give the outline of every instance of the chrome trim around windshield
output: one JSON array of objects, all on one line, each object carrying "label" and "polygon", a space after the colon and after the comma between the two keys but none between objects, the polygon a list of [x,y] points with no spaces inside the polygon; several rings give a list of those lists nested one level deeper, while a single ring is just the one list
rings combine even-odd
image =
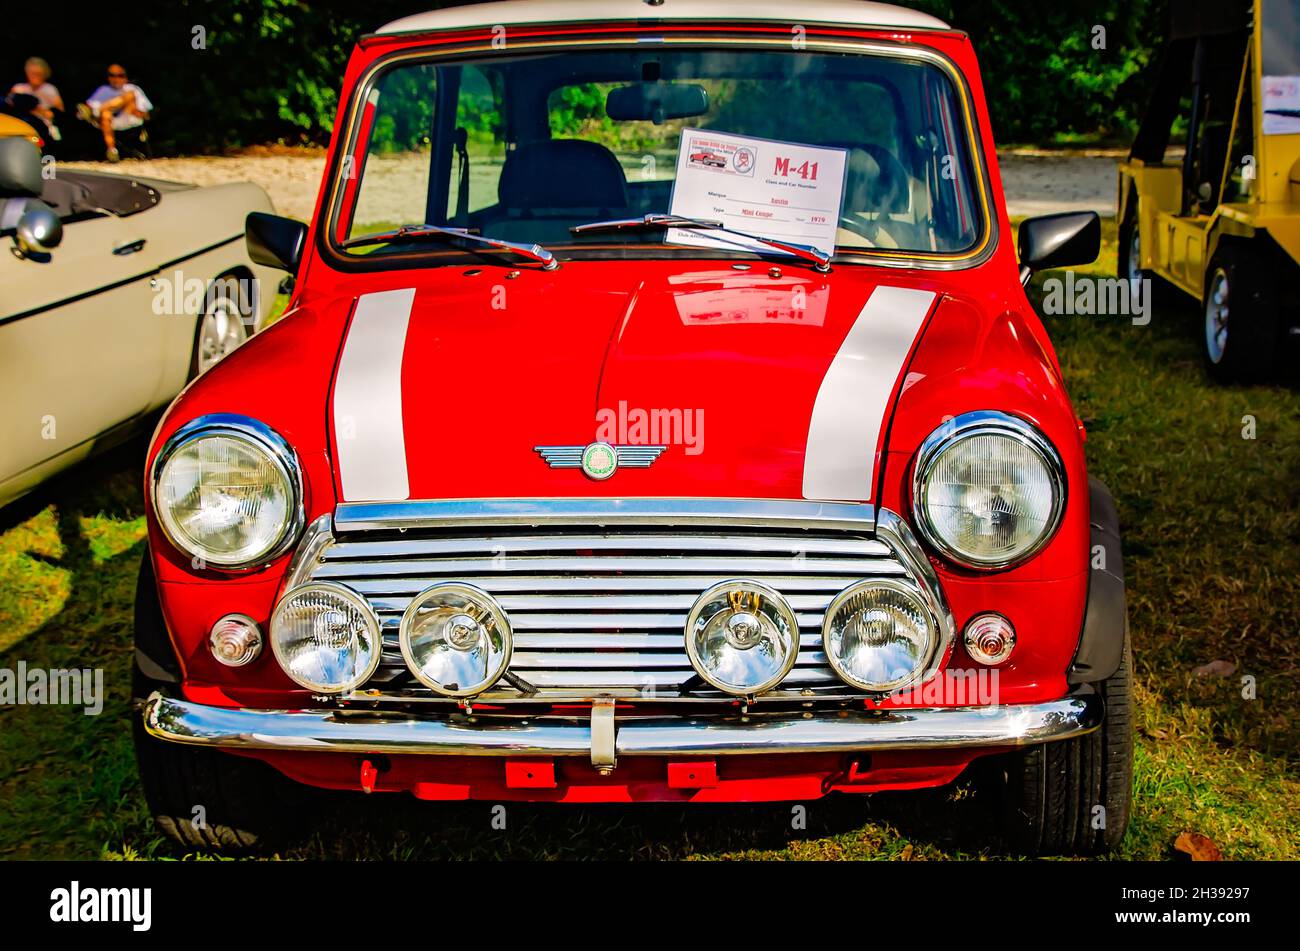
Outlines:
[{"label": "chrome trim around windshield", "polygon": [[[997,209],[973,95],[966,77],[948,55],[932,46],[892,40],[816,36],[805,39],[803,51],[838,52],[921,60],[937,67],[952,81],[961,109],[966,144],[970,152],[978,211],[984,227],[971,248],[951,253],[846,247],[837,249],[831,263],[937,270],[955,270],[978,266],[992,257],[1000,238]],[[384,255],[380,260],[347,253],[335,240],[345,181],[340,172],[342,156],[354,154],[361,110],[378,76],[392,65],[421,60],[452,63],[475,54],[499,55],[494,40],[471,40],[453,45],[428,44],[382,56],[370,64],[354,85],[350,101],[341,102],[340,109],[346,109],[338,146],[326,171],[326,187],[314,239],[320,252],[335,266],[345,270],[423,268],[438,262],[439,256],[457,255],[448,264],[463,264],[463,253],[443,250],[414,255]],[[656,45],[714,48],[790,49],[789,36],[719,34],[708,30],[709,25],[682,21],[689,32],[668,34],[648,28]],[[537,39],[511,40],[509,54],[559,49],[572,51],[599,50],[622,47],[643,48],[644,35],[600,34],[598,24],[587,37],[544,36]],[[682,249],[637,245],[637,260],[683,258]],[[581,254],[573,260],[602,260],[594,246],[565,246],[560,249],[566,256],[575,250]],[[753,254],[712,249],[691,249],[716,254]],[[708,253],[693,253],[688,259],[707,259]]]},{"label": "chrome trim around windshield", "polygon": [[197,417],[177,429],[165,442],[155,458],[149,474],[150,503],[160,530],[174,548],[189,558],[199,557],[174,539],[157,510],[161,475],[168,460],[183,446],[198,437],[223,432],[242,437],[265,450],[286,476],[292,491],[289,509],[289,518],[280,541],[265,553],[252,561],[224,564],[206,558],[204,567],[225,571],[245,571],[263,567],[286,553],[297,542],[305,523],[304,496],[302,471],[295,450],[282,436],[269,426],[254,418],[237,414],[219,413]]},{"label": "chrome trim around windshield", "polygon": [[870,533],[876,528],[875,508],[869,504],[757,499],[669,498],[538,498],[530,499],[476,499],[341,503],[335,508],[334,527],[340,533],[352,531],[466,528],[495,525],[532,526],[575,525],[669,525],[836,530]]},{"label": "chrome trim around windshield", "polygon": [[[618,756],[700,756],[789,753],[843,753],[878,750],[1015,747],[1066,739],[1098,729],[1104,716],[1104,703],[1096,693],[1090,693],[1041,703],[916,709],[892,709],[869,712],[836,711],[820,717],[812,714],[728,714],[687,718],[615,718],[614,750]],[[145,730],[154,738],[183,744],[248,750],[446,755],[544,756],[591,756],[595,745],[590,717],[436,716],[326,710],[287,711],[218,707],[167,697],[155,691],[142,710]]]},{"label": "chrome trim around windshield", "polygon": [[[1060,526],[1067,499],[1067,482],[1063,463],[1054,445],[1034,426],[1026,420],[1000,411],[984,410],[961,414],[944,423],[928,435],[921,445],[917,455],[912,482],[912,510],[922,537],[939,553],[959,566],[980,571],[997,571],[1022,563],[1041,551],[1055,535]],[[935,528],[922,501],[927,483],[932,473],[933,464],[943,450],[960,439],[990,433],[1008,436],[1035,450],[1043,459],[1054,487],[1054,503],[1049,519],[1050,526],[1032,546],[1014,557],[993,562],[975,562],[959,553],[944,541]]]}]

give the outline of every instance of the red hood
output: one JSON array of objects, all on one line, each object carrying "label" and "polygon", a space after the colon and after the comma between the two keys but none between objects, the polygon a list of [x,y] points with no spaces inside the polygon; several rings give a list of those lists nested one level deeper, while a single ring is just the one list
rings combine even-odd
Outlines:
[{"label": "red hood", "polygon": [[[805,456],[813,410],[829,369],[878,285],[936,290],[923,274],[844,267],[825,277],[795,265],[770,273],[766,264],[742,272],[713,262],[685,272],[680,262],[570,262],[553,271],[451,268],[389,273],[380,291],[359,296],[336,373],[330,425],[339,499],[350,501],[402,498],[595,496],[805,497]],[[582,446],[598,439],[620,444],[667,443],[665,452],[647,469],[621,468],[607,481],[592,481],[577,469],[551,469],[533,447],[548,445]],[[925,305],[897,355],[879,371],[888,398],[851,408],[883,433],[895,385],[929,305]],[[406,494],[389,476],[405,450]],[[400,417],[401,431],[375,432]],[[873,496],[870,477],[856,497]],[[877,312],[873,321],[889,323],[892,315]],[[400,360],[400,390],[392,378]]]}]

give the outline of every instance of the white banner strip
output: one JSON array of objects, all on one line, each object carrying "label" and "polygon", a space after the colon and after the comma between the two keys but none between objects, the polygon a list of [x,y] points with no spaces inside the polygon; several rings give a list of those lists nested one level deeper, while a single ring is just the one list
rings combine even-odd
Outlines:
[{"label": "white banner strip", "polygon": [[869,298],[828,369],[820,387],[811,416],[804,463],[803,496],[809,500],[870,501],[876,476],[875,457],[893,389],[915,340],[936,296],[934,292],[878,285]]},{"label": "white banner strip", "polygon": [[408,288],[363,295],[358,299],[340,359],[333,397],[334,430],[343,501],[384,501],[410,498],[403,423],[401,370],[415,288]]}]

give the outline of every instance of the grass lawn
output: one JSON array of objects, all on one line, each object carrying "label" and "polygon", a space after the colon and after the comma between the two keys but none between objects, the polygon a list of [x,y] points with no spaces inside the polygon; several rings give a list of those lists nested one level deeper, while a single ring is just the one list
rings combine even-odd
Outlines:
[{"label": "grass lawn", "polygon": [[[1300,713],[1300,503],[1300,402],[1294,387],[1215,387],[1201,368],[1195,334],[1200,321],[1191,303],[1160,311],[1146,327],[1122,318],[1048,317],[1076,409],[1088,424],[1089,466],[1115,493],[1123,522],[1138,692],[1138,741],[1134,816],[1120,858],[1168,859],[1182,831],[1207,834],[1228,858],[1300,859]],[[140,796],[128,728],[133,590],[144,537],[139,447],[134,445],[72,473],[0,525],[0,667],[103,667],[107,694],[102,716],[84,716],[80,708],[0,706],[0,858],[179,857],[181,853],[153,831]],[[293,858],[896,858],[933,859],[1000,855],[980,838],[989,824],[985,804],[962,785],[933,792],[833,798],[807,804],[807,829],[793,830],[790,804],[736,807],[647,807],[509,806],[506,831],[493,830],[490,803],[438,806],[390,796],[327,799],[316,833],[284,853]],[[1236,666],[1229,676],[1198,676],[1194,669],[1217,660]],[[1112,223],[1098,273],[1113,274],[1115,241]],[[1254,419],[1254,439],[1242,438],[1247,415]]]}]

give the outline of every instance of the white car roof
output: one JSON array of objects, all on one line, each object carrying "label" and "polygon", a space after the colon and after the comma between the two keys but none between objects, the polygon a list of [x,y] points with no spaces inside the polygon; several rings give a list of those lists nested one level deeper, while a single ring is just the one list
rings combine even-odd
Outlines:
[{"label": "white car roof", "polygon": [[775,21],[783,24],[818,23],[922,29],[950,29],[942,20],[918,11],[889,4],[854,0],[804,0],[796,5],[789,0],[663,0],[657,4],[641,0],[499,0],[495,2],[465,4],[401,18],[378,29],[377,34],[435,31],[479,26],[560,22],[594,22],[649,20],[730,20]]}]

